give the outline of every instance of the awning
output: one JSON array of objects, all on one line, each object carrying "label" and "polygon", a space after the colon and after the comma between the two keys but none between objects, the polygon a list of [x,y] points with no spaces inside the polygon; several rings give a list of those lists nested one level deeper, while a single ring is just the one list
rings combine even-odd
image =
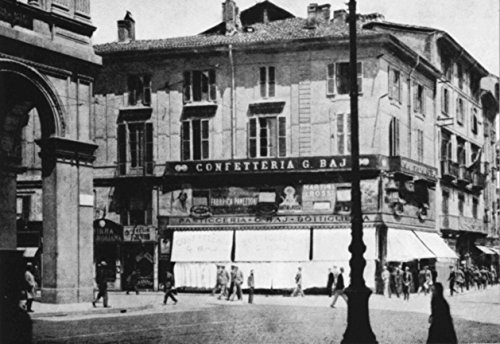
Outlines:
[{"label": "awning", "polygon": [[[334,261],[338,260],[343,261],[347,261],[351,258],[351,254],[348,249],[351,242],[351,229],[315,229],[313,233],[313,261]],[[363,241],[367,248],[364,254],[364,259],[376,259],[376,247],[375,228],[363,228]]]},{"label": "awning", "polygon": [[20,251],[24,251],[23,256],[23,257],[28,258],[33,258],[35,257],[37,253],[39,248],[37,247],[18,247],[17,250]]},{"label": "awning", "polygon": [[440,236],[440,234],[427,232],[416,231],[414,232],[423,243],[429,249],[435,254],[437,258],[449,258],[458,259],[457,255],[446,243]]},{"label": "awning", "polygon": [[418,238],[413,231],[409,230],[389,228],[387,232],[387,261],[403,262],[417,259],[432,258],[436,258],[436,255],[427,248]]},{"label": "awning", "polygon": [[177,231],[173,233],[172,260],[174,262],[227,262],[231,260],[231,255],[233,231],[193,231],[177,232]]},{"label": "awning", "polygon": [[477,248],[485,254],[490,255],[496,255],[497,253],[493,250],[488,247],[479,245],[476,245]]},{"label": "awning", "polygon": [[310,230],[306,229],[288,230],[265,230],[252,230],[236,231],[235,254],[235,261],[240,262],[260,261],[262,262],[309,261],[310,237]]},{"label": "awning", "polygon": [[490,251],[491,249],[494,253],[495,251],[495,254],[500,255],[500,250],[496,248],[490,247]]}]

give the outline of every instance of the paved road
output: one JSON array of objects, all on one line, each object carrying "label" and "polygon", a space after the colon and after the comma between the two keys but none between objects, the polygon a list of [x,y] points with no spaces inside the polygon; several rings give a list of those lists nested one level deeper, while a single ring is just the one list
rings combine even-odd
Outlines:
[{"label": "paved road", "polygon": [[[308,296],[304,298],[272,297],[256,296],[256,305],[250,305],[240,302],[219,301],[207,295],[182,295],[178,305],[161,306],[161,295],[150,295],[147,302],[158,302],[154,307],[133,312],[102,315],[71,315],[63,317],[39,318],[34,321],[35,343],[244,343],[336,343],[340,341],[346,326],[346,308],[342,300],[337,309],[327,307],[329,301],[326,297]],[[412,299],[406,303],[401,299],[388,299],[375,295],[370,300],[372,327],[380,343],[424,343],[427,336],[430,297],[412,295]],[[452,310],[457,334],[461,342],[500,343],[500,286],[485,291],[471,292],[448,299]]]}]

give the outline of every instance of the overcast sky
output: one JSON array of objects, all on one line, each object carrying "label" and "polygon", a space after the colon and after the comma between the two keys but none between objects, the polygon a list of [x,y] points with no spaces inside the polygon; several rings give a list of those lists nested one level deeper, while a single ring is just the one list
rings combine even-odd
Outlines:
[{"label": "overcast sky", "polygon": [[[357,0],[358,13],[367,13],[378,12],[384,15],[387,21],[433,27],[447,32],[492,73],[499,75],[500,33],[500,0]],[[92,0],[92,22],[97,29],[93,37],[94,44],[117,41],[116,21],[124,17],[127,10],[131,11],[136,23],[136,39],[152,39],[192,35],[199,33],[221,21],[222,4],[223,0]],[[310,0],[270,0],[275,4],[300,17],[306,17],[306,9],[309,2],[330,3],[333,9],[347,9],[347,0],[318,1]],[[235,0],[241,11],[260,1],[254,0]]]}]

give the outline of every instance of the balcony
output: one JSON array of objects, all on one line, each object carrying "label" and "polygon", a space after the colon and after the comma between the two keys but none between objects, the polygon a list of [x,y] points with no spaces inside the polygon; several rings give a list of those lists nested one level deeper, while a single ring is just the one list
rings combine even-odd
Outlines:
[{"label": "balcony", "polygon": [[450,181],[455,179],[458,177],[459,171],[458,164],[450,160],[442,160],[441,163],[441,177],[443,180]]},{"label": "balcony", "polygon": [[483,174],[477,171],[472,171],[471,174],[471,183],[467,186],[473,191],[478,191],[484,189],[486,185],[486,176]]},{"label": "balcony", "polygon": [[455,215],[446,215],[440,215],[440,224],[441,230],[445,230],[449,231],[478,233],[482,234],[486,234],[486,228],[484,223],[482,219],[479,219],[461,216]]},{"label": "balcony", "polygon": [[129,162],[125,162],[117,163],[117,171],[116,175],[122,177],[134,177],[149,176],[153,176],[154,174],[155,162],[152,161],[144,162],[140,165],[136,164],[132,164],[129,160]]},{"label": "balcony", "polygon": [[460,184],[466,185],[471,183],[472,181],[471,171],[467,169],[468,168],[464,165],[460,165],[458,169],[458,173],[457,182]]}]

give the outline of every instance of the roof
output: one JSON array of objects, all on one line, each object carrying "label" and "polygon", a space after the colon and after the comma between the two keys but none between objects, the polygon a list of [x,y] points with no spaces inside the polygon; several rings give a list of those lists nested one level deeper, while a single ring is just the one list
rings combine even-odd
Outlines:
[{"label": "roof", "polygon": [[[285,42],[299,40],[305,40],[317,38],[348,38],[348,24],[335,24],[331,23],[317,26],[313,28],[306,28],[307,20],[302,18],[289,18],[287,19],[274,21],[267,23],[257,23],[252,26],[254,32],[238,32],[233,35],[225,36],[227,35],[213,34],[209,35],[201,34],[190,36],[151,40],[136,40],[125,43],[121,42],[115,42],[98,45],[94,47],[97,54],[103,55],[121,52],[160,51],[181,49],[184,48],[198,48],[224,46],[231,44],[234,46],[241,46],[259,43]],[[359,37],[373,35],[371,36],[379,35],[379,33],[359,27],[358,32]]]}]

